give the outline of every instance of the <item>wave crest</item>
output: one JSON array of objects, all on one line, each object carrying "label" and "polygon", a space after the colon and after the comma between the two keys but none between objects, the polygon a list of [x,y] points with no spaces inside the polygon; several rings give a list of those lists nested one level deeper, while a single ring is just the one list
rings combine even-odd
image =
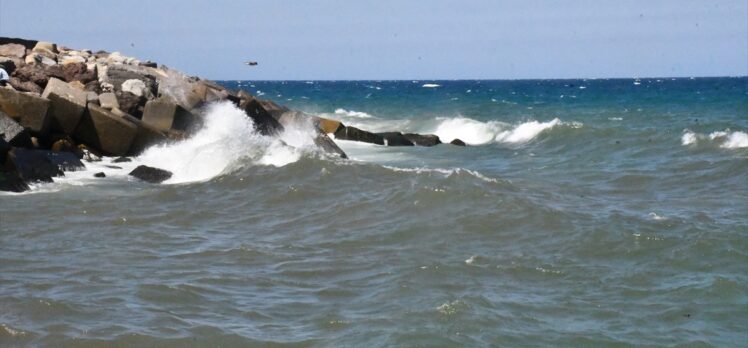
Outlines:
[{"label": "wave crest", "polygon": [[685,128],[681,137],[681,143],[683,146],[698,145],[699,143],[708,142],[719,145],[720,148],[732,149],[748,147],[748,133],[741,131],[732,131],[728,129],[721,131],[714,131],[707,135],[706,134],[696,133]]},{"label": "wave crest", "polygon": [[529,121],[514,125],[496,121],[483,122],[464,117],[458,117],[443,120],[436,128],[433,133],[439,136],[442,141],[449,142],[455,139],[459,139],[470,145],[481,145],[493,142],[502,143],[512,143],[517,144],[526,143],[532,140],[545,131],[561,125],[568,125],[575,128],[581,127],[582,123],[572,123],[568,124],[563,122],[557,118],[546,122],[534,121]]}]

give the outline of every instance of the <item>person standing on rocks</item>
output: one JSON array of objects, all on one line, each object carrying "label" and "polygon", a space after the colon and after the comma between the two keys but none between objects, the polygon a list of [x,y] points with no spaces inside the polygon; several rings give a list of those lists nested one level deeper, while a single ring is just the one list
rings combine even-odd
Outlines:
[{"label": "person standing on rocks", "polygon": [[0,65],[0,87],[4,87],[9,81],[9,75],[6,70],[2,67]]}]

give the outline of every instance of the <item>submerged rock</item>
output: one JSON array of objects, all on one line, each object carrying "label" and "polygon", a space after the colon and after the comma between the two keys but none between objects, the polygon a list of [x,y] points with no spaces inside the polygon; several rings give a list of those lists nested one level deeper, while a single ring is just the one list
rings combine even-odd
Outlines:
[{"label": "submerged rock", "polygon": [[160,183],[164,181],[169,179],[173,174],[170,172],[162,169],[146,166],[141,164],[128,174],[141,180],[152,183]]},{"label": "submerged rock", "polygon": [[381,133],[375,133],[380,136],[384,139],[384,145],[389,146],[414,146],[414,143],[405,137],[402,133],[398,132],[385,132]]},{"label": "submerged rock", "polygon": [[372,133],[350,126],[345,126],[339,128],[334,134],[336,139],[356,141],[369,143],[381,145],[385,145],[384,138],[380,135]]},{"label": "submerged rock", "polygon": [[429,134],[423,134],[407,133],[402,135],[416,145],[421,146],[434,146],[442,143],[440,139],[437,135]]},{"label": "submerged rock", "polygon": [[450,144],[460,146],[466,146],[466,142],[465,144],[462,140],[456,138],[450,142]]}]

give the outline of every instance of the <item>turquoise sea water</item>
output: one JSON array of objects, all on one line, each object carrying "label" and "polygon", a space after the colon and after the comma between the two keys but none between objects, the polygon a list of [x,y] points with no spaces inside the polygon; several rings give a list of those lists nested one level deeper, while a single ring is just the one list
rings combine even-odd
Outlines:
[{"label": "turquoise sea water", "polygon": [[[193,139],[151,149],[121,169],[107,167],[111,158],[50,184],[37,185],[29,194],[0,194],[0,346],[593,346],[693,346],[744,347],[748,338],[748,78],[653,79],[489,81],[222,81],[228,88],[239,88],[288,106],[369,130],[435,133],[445,142],[457,137],[472,146],[389,147],[337,141],[352,159],[332,159],[313,150],[304,129],[290,130],[281,138],[294,149],[255,133],[240,112],[226,104],[205,109],[206,125]],[[176,176],[164,185],[150,185],[126,178],[129,167],[142,163],[170,169]],[[106,180],[91,177],[97,171],[107,171]]]}]

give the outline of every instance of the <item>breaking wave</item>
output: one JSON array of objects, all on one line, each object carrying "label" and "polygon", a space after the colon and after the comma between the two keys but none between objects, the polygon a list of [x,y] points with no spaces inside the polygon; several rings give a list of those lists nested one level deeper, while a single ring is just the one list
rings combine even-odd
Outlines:
[{"label": "breaking wave", "polygon": [[459,139],[470,145],[481,145],[493,142],[502,143],[509,143],[520,144],[528,142],[534,139],[540,134],[545,131],[561,125],[569,125],[575,128],[583,126],[578,123],[572,123],[568,124],[563,122],[557,118],[546,122],[534,121],[529,121],[514,125],[497,121],[493,121],[483,122],[463,117],[443,119],[432,133],[438,135],[443,142],[449,142],[455,139]]},{"label": "breaking wave", "polygon": [[348,110],[341,108],[339,108],[334,111],[334,114],[339,115],[347,116],[347,117],[368,118],[372,118],[373,116],[367,113],[352,110]]},{"label": "breaking wave", "polygon": [[732,131],[728,129],[724,131],[715,131],[707,135],[706,134],[696,133],[687,129],[685,129],[681,137],[681,144],[684,146],[698,145],[700,143],[710,143],[718,145],[722,148],[731,149],[748,147],[748,133],[741,131]]}]

